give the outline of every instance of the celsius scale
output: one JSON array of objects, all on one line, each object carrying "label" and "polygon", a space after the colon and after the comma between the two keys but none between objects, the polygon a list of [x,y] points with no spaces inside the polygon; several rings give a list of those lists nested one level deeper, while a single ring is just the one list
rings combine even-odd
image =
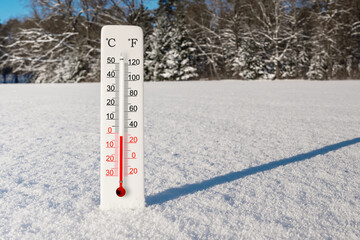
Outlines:
[{"label": "celsius scale", "polygon": [[141,28],[136,26],[118,25],[111,25],[102,27],[101,34],[101,162],[100,183],[101,187],[100,208],[105,209],[128,208],[140,208],[145,206],[144,190],[143,135],[143,33]]}]

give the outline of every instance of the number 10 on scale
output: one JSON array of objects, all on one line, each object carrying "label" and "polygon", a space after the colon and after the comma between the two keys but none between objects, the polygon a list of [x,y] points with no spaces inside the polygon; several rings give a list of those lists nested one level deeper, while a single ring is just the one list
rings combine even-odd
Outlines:
[{"label": "number 10 on scale", "polygon": [[143,34],[141,28],[134,26],[120,26],[110,25],[102,27],[101,36],[101,161],[100,178],[101,191],[100,206],[104,209],[129,208],[135,208],[144,207],[145,203],[144,194],[143,133]]}]

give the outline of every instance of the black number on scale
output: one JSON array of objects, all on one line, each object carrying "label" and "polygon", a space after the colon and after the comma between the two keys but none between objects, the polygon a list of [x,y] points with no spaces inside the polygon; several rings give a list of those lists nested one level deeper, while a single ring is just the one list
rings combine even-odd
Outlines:
[{"label": "black number on scale", "polygon": [[108,64],[112,64],[115,63],[115,57],[107,57],[107,62]]},{"label": "black number on scale", "polygon": [[140,75],[138,74],[129,74],[128,76],[128,80],[131,81],[136,81],[140,80]]},{"label": "black number on scale", "polygon": [[107,85],[107,92],[114,92],[115,90],[115,85]]},{"label": "black number on scale", "polygon": [[115,114],[113,113],[107,113],[107,120],[113,120],[115,118]]},{"label": "black number on scale", "polygon": [[140,63],[140,59],[129,59],[128,61],[129,65],[135,66],[133,65],[139,65]]},{"label": "black number on scale", "polygon": [[129,124],[130,127],[135,128],[138,126],[138,122],[136,121],[131,121]]},{"label": "black number on scale", "polygon": [[134,97],[138,95],[138,91],[136,90],[130,90],[129,92],[129,96],[130,96]]},{"label": "black number on scale", "polygon": [[130,105],[129,107],[129,111],[132,112],[136,112],[138,108],[137,105]]},{"label": "black number on scale", "polygon": [[107,73],[107,77],[110,78],[114,78],[116,74],[117,73],[113,70],[114,71],[110,71]]},{"label": "black number on scale", "polygon": [[108,106],[112,106],[115,105],[115,99],[107,99],[107,104]]}]

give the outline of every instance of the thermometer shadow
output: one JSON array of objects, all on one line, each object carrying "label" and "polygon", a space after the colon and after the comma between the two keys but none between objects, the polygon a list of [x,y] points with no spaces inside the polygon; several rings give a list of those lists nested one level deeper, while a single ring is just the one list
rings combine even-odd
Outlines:
[{"label": "thermometer shadow", "polygon": [[229,173],[224,175],[219,176],[197,183],[191,184],[187,184],[179,187],[171,188],[157,194],[146,197],[146,202],[148,206],[165,203],[165,202],[173,200],[183,196],[207,189],[224,183],[230,182],[252,175],[262,172],[268,171],[274,169],[278,167],[287,165],[292,163],[299,162],[312,158],[318,155],[323,155],[328,153],[360,142],[360,138],[356,138],[344,141],[334,144],[330,145],[305,153],[301,154],[288,158],[286,158],[243,170]]}]

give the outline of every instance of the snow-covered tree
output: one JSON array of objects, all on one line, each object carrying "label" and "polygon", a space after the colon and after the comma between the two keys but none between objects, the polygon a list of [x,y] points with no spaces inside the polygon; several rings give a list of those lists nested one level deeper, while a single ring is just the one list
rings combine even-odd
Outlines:
[{"label": "snow-covered tree", "polygon": [[263,76],[264,74],[264,70],[263,61],[260,57],[260,56],[255,54],[251,54],[246,48],[240,48],[237,53],[235,57],[233,59],[231,64],[232,64],[231,69],[235,78],[239,78],[247,80],[252,79],[257,79]]},{"label": "snow-covered tree", "polygon": [[306,75],[309,79],[318,80],[323,80],[327,79],[327,70],[328,66],[327,65],[327,61],[328,57],[326,52],[322,51],[314,53],[310,63],[309,70]]},{"label": "snow-covered tree", "polygon": [[[58,34],[52,34],[47,32],[40,28],[34,28],[30,29],[24,29],[15,34],[16,35],[5,39],[9,43],[7,46],[7,51],[2,57],[1,66],[13,66],[13,72],[18,74],[27,73],[32,73],[33,81],[41,83],[42,82],[66,82],[70,80],[73,81],[82,77],[83,77],[84,72],[80,70],[84,67],[77,63],[72,63],[77,59],[70,56],[74,49],[69,42],[72,39],[78,34],[69,32]],[[68,74],[61,74],[65,71]],[[66,59],[66,61],[61,61]]]},{"label": "snow-covered tree", "polygon": [[[347,5],[343,5],[342,2],[330,0],[323,1],[315,0],[314,2],[312,14],[312,19],[315,25],[314,32],[310,40],[312,45],[311,48],[312,58],[309,70],[308,76],[317,76],[321,79],[346,78],[347,77],[346,70],[347,58],[351,55],[352,49],[349,49],[347,45],[352,43],[348,42],[351,38],[351,25],[349,21],[350,9]],[[325,71],[320,74],[320,73],[314,75],[314,68],[318,71]],[[315,63],[315,61],[320,61],[320,63]]]},{"label": "snow-covered tree", "polygon": [[170,27],[169,34],[169,39],[170,43],[169,46],[169,50],[165,54],[164,58],[166,67],[161,75],[164,80],[187,80],[194,79],[197,75],[197,69],[193,66],[193,62],[195,50],[193,43],[188,36],[189,35],[188,28],[185,24],[183,20],[179,19],[174,25]]},{"label": "snow-covered tree", "polygon": [[257,24],[255,26],[251,25],[248,26],[248,30],[251,34],[251,39],[259,49],[259,53],[267,57],[267,62],[272,65],[268,68],[268,77],[279,79],[281,78],[281,64],[286,55],[292,40],[295,38],[295,34],[291,30],[291,25],[288,23],[291,21],[289,5],[285,0],[270,0],[265,3],[262,1],[255,1],[248,5],[251,13],[255,21],[253,24]]},{"label": "snow-covered tree", "polygon": [[223,47],[221,43],[221,34],[219,33],[220,25],[220,20],[214,11],[209,9],[208,5],[206,4],[204,0],[196,0],[194,4],[195,5],[191,5],[190,14],[186,16],[189,23],[189,28],[191,32],[189,36],[193,43],[196,49],[196,58],[198,69],[202,74],[206,74],[207,77],[213,79],[218,79],[222,77],[223,71],[224,56]]},{"label": "snow-covered tree", "polygon": [[178,1],[161,1],[162,7],[159,11],[159,15],[156,21],[154,30],[149,39],[149,50],[146,54],[145,67],[145,72],[148,72],[147,80],[152,80],[156,81],[161,80],[187,80],[195,78],[197,75],[195,66],[194,68],[195,50],[193,43],[189,37],[189,27],[185,24],[184,16],[175,12],[177,9],[181,7],[180,5],[173,7],[173,5]]},{"label": "snow-covered tree", "polygon": [[167,19],[165,15],[162,15],[157,18],[155,26],[153,33],[149,37],[149,50],[146,54],[145,64],[145,70],[149,73],[145,75],[145,80],[149,80],[156,81],[164,80],[163,73],[164,75],[166,67],[165,54],[169,51],[170,45],[169,28]]}]

